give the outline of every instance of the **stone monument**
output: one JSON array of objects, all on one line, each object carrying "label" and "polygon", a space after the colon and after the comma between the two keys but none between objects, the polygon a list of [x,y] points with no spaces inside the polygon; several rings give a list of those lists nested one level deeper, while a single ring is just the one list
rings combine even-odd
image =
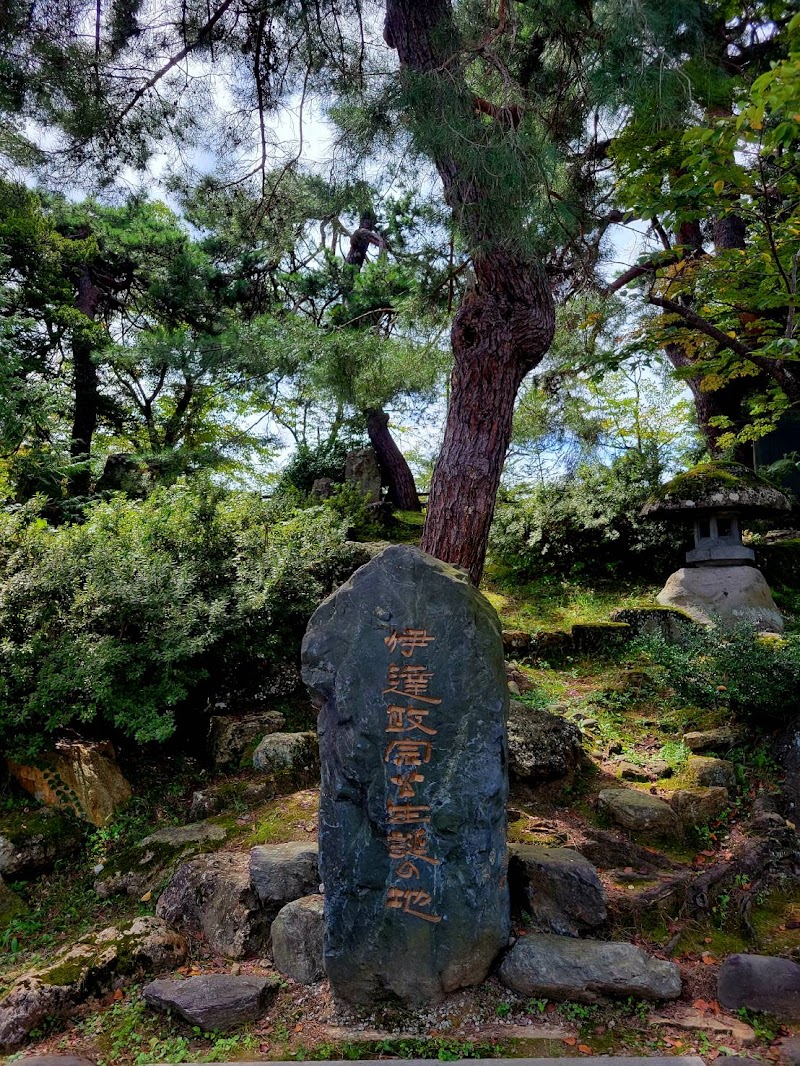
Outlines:
[{"label": "stone monument", "polygon": [[642,509],[642,517],[679,522],[693,522],[695,547],[686,553],[687,565],[671,575],[657,599],[663,606],[679,608],[700,624],[723,624],[749,623],[764,631],[779,633],[783,631],[783,621],[764,577],[754,564],[754,552],[742,542],[740,522],[742,518],[763,518],[790,511],[789,501],[783,494],[746,467],[733,463],[717,461],[700,465],[668,482]]},{"label": "stone monument", "polygon": [[380,1002],[416,1006],[439,1001],[447,992],[482,981],[509,937],[505,804],[508,790],[506,722],[508,702],[500,625],[493,607],[471,584],[466,574],[407,545],[390,546],[360,569],[315,611],[303,642],[303,677],[318,707],[322,779],[319,825],[319,861],[324,890],[325,927],[324,965],[336,998],[349,1004],[374,1006]]}]

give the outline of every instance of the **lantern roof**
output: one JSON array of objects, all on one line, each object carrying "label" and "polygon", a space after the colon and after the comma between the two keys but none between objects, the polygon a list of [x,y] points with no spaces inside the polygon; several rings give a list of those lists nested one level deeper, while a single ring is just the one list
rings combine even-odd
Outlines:
[{"label": "lantern roof", "polygon": [[693,516],[705,516],[716,513],[737,514],[752,517],[766,517],[790,511],[791,505],[787,497],[746,466],[734,462],[713,461],[698,465],[672,479],[660,488],[645,504],[640,514],[644,517],[665,520],[687,521]]}]

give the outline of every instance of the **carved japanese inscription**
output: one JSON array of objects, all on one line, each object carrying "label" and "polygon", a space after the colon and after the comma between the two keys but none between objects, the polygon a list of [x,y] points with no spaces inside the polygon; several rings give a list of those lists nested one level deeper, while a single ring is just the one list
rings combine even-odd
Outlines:
[{"label": "carved japanese inscription", "polygon": [[507,943],[509,922],[505,839],[507,690],[499,624],[493,609],[462,573],[408,546],[391,546],[365,566],[316,611],[303,644],[303,676],[318,706],[322,778],[320,809],[320,866],[324,887],[326,926],[324,960],[337,999],[371,1005],[382,998],[412,1004],[438,1001],[445,992],[483,980],[497,954]]}]

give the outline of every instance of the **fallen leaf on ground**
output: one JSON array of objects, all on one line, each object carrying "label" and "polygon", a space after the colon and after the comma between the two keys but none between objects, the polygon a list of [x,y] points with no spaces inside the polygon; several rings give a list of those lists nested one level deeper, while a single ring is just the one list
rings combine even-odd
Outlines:
[{"label": "fallen leaf on ground", "polygon": [[717,963],[717,959],[713,955],[705,954],[701,956],[701,961],[706,965],[714,965]]},{"label": "fallen leaf on ground", "polygon": [[573,1037],[564,1038],[564,1043],[568,1046],[575,1046],[577,1043],[577,1038]]},{"label": "fallen leaf on ground", "polygon": [[577,1049],[580,1052],[584,1054],[590,1055],[594,1054],[592,1050],[588,1045],[580,1044]]}]

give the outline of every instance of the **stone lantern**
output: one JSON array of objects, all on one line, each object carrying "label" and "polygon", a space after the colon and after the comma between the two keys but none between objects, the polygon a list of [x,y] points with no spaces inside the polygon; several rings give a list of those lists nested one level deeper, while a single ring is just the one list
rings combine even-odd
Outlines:
[{"label": "stone lantern", "polygon": [[767,632],[783,632],[783,621],[764,577],[754,564],[754,552],[742,543],[740,520],[769,517],[788,512],[791,506],[787,497],[746,467],[734,463],[712,462],[696,467],[668,482],[643,508],[642,517],[685,523],[692,522],[694,527],[694,547],[686,553],[687,565],[671,575],[657,599],[661,605],[682,609],[696,621],[705,624],[730,624],[748,622]]}]

